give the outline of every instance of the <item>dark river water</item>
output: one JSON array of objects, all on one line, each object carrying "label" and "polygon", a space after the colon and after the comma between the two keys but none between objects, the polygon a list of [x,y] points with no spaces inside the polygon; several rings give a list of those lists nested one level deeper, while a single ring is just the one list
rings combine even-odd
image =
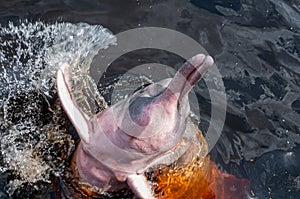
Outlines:
[{"label": "dark river water", "polygon": [[[146,27],[159,27],[172,29],[182,33],[192,38],[201,44],[214,59],[217,67],[222,77],[227,97],[227,107],[225,124],[220,137],[217,143],[210,152],[211,159],[215,162],[220,170],[234,175],[240,178],[248,178],[251,184],[251,198],[271,198],[275,199],[288,198],[295,199],[300,198],[300,0],[189,0],[99,0],[95,1],[87,0],[34,0],[22,1],[14,0],[6,1],[0,0],[0,23],[2,27],[7,27],[10,22],[14,22],[16,27],[23,19],[31,22],[42,21],[43,23],[68,22],[72,24],[83,22],[93,25],[99,24],[110,30],[114,35],[133,28]],[[182,58],[162,50],[147,49],[134,51],[123,56],[114,62],[107,73],[112,74],[124,73],[126,68],[140,64],[156,62],[176,67],[178,62],[182,62]],[[30,191],[33,187],[25,185],[10,192],[13,186],[9,184],[13,177],[10,169],[2,169],[0,176],[0,199],[9,198],[9,192],[12,198],[55,198],[53,190],[47,186],[47,182],[42,182],[43,176],[41,176],[35,186],[40,186],[43,192],[38,194]],[[197,96],[200,105],[201,119],[200,128],[206,133],[210,116],[210,99],[204,94],[198,94],[196,89]],[[36,98],[36,105],[45,115],[40,116],[39,122],[45,123],[53,117],[45,107],[45,102],[33,93],[28,95],[32,99]],[[22,39],[17,37],[12,38],[8,35],[1,33],[1,51],[5,41]],[[21,97],[21,101],[12,102],[21,109],[31,100]],[[1,159],[8,151],[4,137],[1,142]],[[0,115],[2,123],[6,122],[2,108],[8,104],[2,104]],[[1,134],[9,135],[8,127],[1,126]],[[1,61],[1,72],[4,74],[5,62]],[[69,137],[61,137],[67,143],[72,144]],[[11,116],[11,121],[17,121],[19,116]],[[12,50],[8,55],[12,57],[17,53]],[[63,125],[70,126],[67,119]],[[26,62],[29,58],[24,57],[22,63]],[[55,166],[59,167],[60,163],[54,161]],[[50,150],[59,150],[53,146]],[[22,140],[28,138],[23,135]],[[37,45],[32,48],[41,48]],[[36,139],[29,136],[28,139]],[[54,104],[55,100],[49,101]]]}]

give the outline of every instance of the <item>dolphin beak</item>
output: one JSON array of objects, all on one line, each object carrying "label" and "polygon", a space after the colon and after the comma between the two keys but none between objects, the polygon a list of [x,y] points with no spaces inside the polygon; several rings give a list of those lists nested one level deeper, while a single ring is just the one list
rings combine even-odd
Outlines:
[{"label": "dolphin beak", "polygon": [[214,62],[211,56],[202,54],[197,54],[183,64],[183,65],[175,75],[169,84],[165,92],[166,94],[170,95],[175,95],[179,104],[180,104],[182,100],[199,80],[203,77],[205,73],[214,63]]}]

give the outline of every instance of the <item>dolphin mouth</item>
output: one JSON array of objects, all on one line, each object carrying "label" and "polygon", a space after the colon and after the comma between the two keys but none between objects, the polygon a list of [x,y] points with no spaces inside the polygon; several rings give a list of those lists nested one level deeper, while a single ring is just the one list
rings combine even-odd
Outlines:
[{"label": "dolphin mouth", "polygon": [[214,64],[214,62],[211,56],[202,54],[198,54],[193,57],[184,63],[182,67],[180,69],[175,75],[169,84],[166,90],[168,90],[167,92],[171,91],[172,95],[176,95],[178,103],[180,103],[182,100],[194,86],[204,75],[209,68]]}]

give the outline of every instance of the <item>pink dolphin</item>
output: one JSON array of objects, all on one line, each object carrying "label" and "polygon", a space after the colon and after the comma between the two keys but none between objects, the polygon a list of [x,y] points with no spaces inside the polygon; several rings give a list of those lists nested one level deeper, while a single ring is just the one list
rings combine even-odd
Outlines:
[{"label": "pink dolphin", "polygon": [[213,59],[209,56],[202,54],[197,54],[185,63],[173,78],[161,80],[146,87],[136,92],[131,96],[126,99],[122,100],[98,114],[90,118],[83,112],[73,99],[71,94],[70,77],[69,71],[71,67],[66,63],[57,71],[57,87],[59,96],[63,107],[69,118],[75,127],[81,139],[81,142],[77,151],[76,162],[79,174],[81,178],[90,184],[101,188],[105,191],[115,191],[119,189],[121,184],[127,183],[137,197],[149,199],[154,197],[151,188],[144,175],[144,171],[150,167],[160,163],[169,164],[177,160],[185,151],[184,145],[180,144],[187,135],[187,119],[190,112],[190,108],[188,100],[188,93],[204,74],[213,64]]}]

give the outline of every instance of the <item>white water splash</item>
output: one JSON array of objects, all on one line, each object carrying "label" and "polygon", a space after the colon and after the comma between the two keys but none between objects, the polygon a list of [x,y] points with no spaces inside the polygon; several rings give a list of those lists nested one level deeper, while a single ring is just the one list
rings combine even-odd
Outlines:
[{"label": "white water splash", "polygon": [[[33,189],[39,189],[38,182],[50,183],[49,173],[56,169],[54,165],[44,160],[34,152],[37,146],[41,146],[41,143],[45,143],[49,137],[49,133],[57,135],[57,139],[62,139],[71,140],[70,136],[65,134],[65,131],[61,130],[61,124],[59,118],[54,120],[56,109],[51,112],[49,108],[53,108],[53,104],[49,104],[55,101],[55,75],[57,70],[61,64],[66,62],[72,65],[74,80],[74,89],[80,89],[78,86],[82,84],[88,84],[90,88],[84,87],[80,96],[84,96],[88,90],[91,92],[97,92],[96,85],[88,76],[88,71],[94,55],[101,49],[106,48],[110,45],[116,43],[116,38],[106,29],[99,25],[92,26],[84,23],[75,24],[65,23],[46,24],[42,22],[38,22],[32,23],[25,21],[17,25],[9,23],[7,27],[1,27],[0,32],[0,141],[1,159],[0,166],[0,175],[4,172],[8,172],[17,178],[9,181],[6,187],[7,192],[11,195],[19,188],[26,184],[32,185]],[[55,147],[50,146],[45,152]],[[100,93],[98,97],[101,102],[102,99]],[[74,142],[70,141],[70,145]]]}]

